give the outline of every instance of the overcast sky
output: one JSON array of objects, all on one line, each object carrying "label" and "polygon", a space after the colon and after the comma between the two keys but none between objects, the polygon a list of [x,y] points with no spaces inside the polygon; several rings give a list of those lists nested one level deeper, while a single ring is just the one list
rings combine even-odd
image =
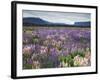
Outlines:
[{"label": "overcast sky", "polygon": [[79,22],[90,21],[91,20],[91,16],[90,13],[81,13],[67,12],[59,12],[45,11],[41,11],[27,10],[23,10],[23,17],[37,17],[50,22],[59,23],[73,24],[75,23],[73,22]]}]

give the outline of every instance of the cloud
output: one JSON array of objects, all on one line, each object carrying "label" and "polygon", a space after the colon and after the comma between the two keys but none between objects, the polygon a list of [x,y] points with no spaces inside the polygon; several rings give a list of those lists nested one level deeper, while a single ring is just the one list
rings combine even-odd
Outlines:
[{"label": "cloud", "polygon": [[29,10],[23,10],[23,17],[38,17],[47,21],[57,23],[64,23],[69,24],[67,23],[72,24],[74,24],[74,22],[79,22],[90,21],[91,20],[91,16],[90,13],[82,13],[68,12],[61,12],[47,11],[43,11]]}]

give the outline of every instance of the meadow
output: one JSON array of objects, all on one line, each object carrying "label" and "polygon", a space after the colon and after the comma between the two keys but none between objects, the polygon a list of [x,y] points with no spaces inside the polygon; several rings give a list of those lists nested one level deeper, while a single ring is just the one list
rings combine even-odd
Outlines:
[{"label": "meadow", "polygon": [[23,45],[22,49],[23,55],[23,69],[36,69],[49,68],[53,68],[74,67],[78,67],[91,66],[91,33],[90,28],[86,28],[72,27],[53,27],[31,26],[24,26],[23,29]]}]

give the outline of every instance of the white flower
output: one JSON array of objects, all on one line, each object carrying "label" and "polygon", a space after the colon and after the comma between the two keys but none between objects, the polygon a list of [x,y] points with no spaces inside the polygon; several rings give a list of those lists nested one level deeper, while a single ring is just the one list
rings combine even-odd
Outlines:
[{"label": "white flower", "polygon": [[74,64],[75,66],[79,66],[82,59],[83,58],[78,55],[74,57]]},{"label": "white flower", "polygon": [[43,46],[41,46],[41,47],[40,53],[43,54],[41,53],[46,53],[47,51],[47,47]]},{"label": "white flower", "polygon": [[88,64],[88,59],[86,58],[81,57],[78,55],[74,57],[74,65],[77,66],[87,66]]},{"label": "white flower", "polygon": [[88,59],[84,58],[83,57],[83,61],[81,61],[81,65],[83,66],[87,66],[88,64]]},{"label": "white flower", "polygon": [[48,39],[50,39],[53,38],[49,35],[48,34],[46,38]]},{"label": "white flower", "polygon": [[62,40],[66,40],[65,36],[61,35],[60,38]]},{"label": "white flower", "polygon": [[32,69],[36,68],[34,69],[39,69],[40,68],[40,64],[39,61],[33,61],[32,68]]}]

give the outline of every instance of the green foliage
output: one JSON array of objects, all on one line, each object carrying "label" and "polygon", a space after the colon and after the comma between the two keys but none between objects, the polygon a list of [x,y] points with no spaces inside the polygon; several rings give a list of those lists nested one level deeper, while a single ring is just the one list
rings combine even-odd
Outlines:
[{"label": "green foliage", "polygon": [[23,54],[23,61],[27,62],[27,61],[30,57],[30,55],[28,54]]},{"label": "green foliage", "polygon": [[85,54],[82,52],[77,51],[75,52],[70,54],[72,58],[73,58],[78,55],[81,57],[85,57]]},{"label": "green foliage", "polygon": [[68,61],[68,66],[73,66],[73,59],[71,55],[68,55],[66,58],[67,63]]},{"label": "green foliage", "polygon": [[80,65],[74,65],[74,61],[73,60],[75,56],[79,55],[81,57],[85,57],[85,54],[82,52],[77,52],[79,51],[72,53],[66,56],[60,56],[59,59],[60,62],[68,63],[69,68],[71,65],[71,67],[78,66]]},{"label": "green foliage", "polygon": [[25,69],[32,69],[32,64],[24,64],[23,67]]},{"label": "green foliage", "polygon": [[53,66],[53,62],[49,60],[48,61],[44,61],[46,62],[42,64],[42,68],[52,68]]},{"label": "green foliage", "polygon": [[80,42],[82,43],[86,43],[87,42],[86,39],[87,38],[81,37],[80,38]]},{"label": "green foliage", "polygon": [[23,53],[23,58],[29,58],[30,56],[30,54],[25,53],[24,55]]},{"label": "green foliage", "polygon": [[30,57],[30,55],[28,54],[23,54],[23,68],[26,69],[32,69],[32,64],[28,64],[27,61]]},{"label": "green foliage", "polygon": [[73,57],[72,59],[71,55],[67,55],[69,56],[61,56],[59,60],[60,60],[60,62],[68,63],[68,66],[73,66]]},{"label": "green foliage", "polygon": [[32,39],[32,43],[38,43],[39,42],[39,38],[37,37],[33,37]]}]

